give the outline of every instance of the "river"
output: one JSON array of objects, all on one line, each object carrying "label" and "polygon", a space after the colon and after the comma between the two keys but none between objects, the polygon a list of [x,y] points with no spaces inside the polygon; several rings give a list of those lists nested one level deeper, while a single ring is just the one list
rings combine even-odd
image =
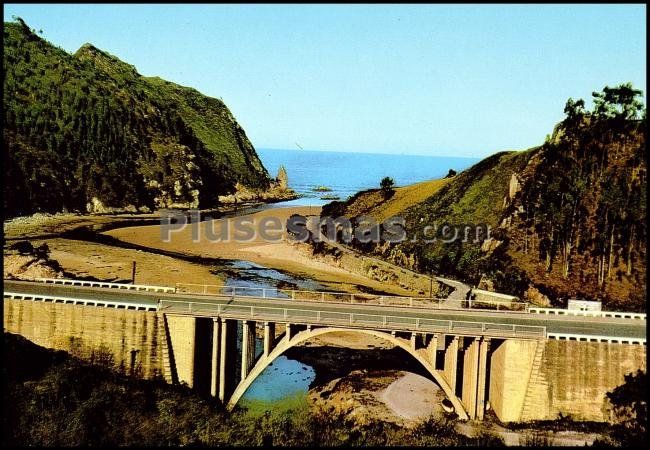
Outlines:
[{"label": "river", "polygon": [[[283,405],[288,401],[295,401],[299,402],[305,397],[310,385],[316,377],[314,368],[301,362],[280,356],[262,372],[262,373],[252,384],[241,399],[241,404],[255,404],[256,409],[274,409],[278,406]],[[300,278],[272,269],[245,261],[233,261],[226,264],[232,269],[228,273],[226,280],[226,285],[231,286],[255,288],[283,288],[289,286],[304,290],[326,290],[326,288],[317,282],[309,279]],[[259,353],[262,348],[262,342],[258,337],[256,345]]]}]

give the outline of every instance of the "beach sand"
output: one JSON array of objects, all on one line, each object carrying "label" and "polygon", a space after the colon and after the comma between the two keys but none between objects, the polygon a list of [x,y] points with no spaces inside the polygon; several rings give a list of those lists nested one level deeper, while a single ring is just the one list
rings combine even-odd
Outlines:
[{"label": "beach sand", "polygon": [[[159,250],[176,252],[199,257],[249,261],[267,267],[313,279],[327,286],[341,291],[358,292],[360,286],[374,290],[399,295],[409,295],[409,292],[398,286],[388,285],[337,266],[331,262],[313,256],[309,245],[302,243],[292,242],[284,229],[287,220],[292,214],[317,215],[321,212],[319,207],[292,207],[290,208],[271,208],[238,217],[203,221],[197,224],[186,225],[183,230],[169,232],[169,242],[163,242],[160,225],[139,226],[109,230],[106,234],[121,241]],[[256,225],[274,219],[278,219],[281,226],[277,232],[269,232],[275,241],[269,242],[258,235],[246,242],[236,238],[234,220],[247,220]],[[227,235],[229,240],[213,241],[208,237],[219,233],[223,230],[229,230]],[[192,238],[198,233],[198,241]],[[196,227],[193,233],[192,226]]]},{"label": "beach sand", "polygon": [[112,280],[118,282],[130,282],[132,273],[132,262],[136,261],[136,283],[167,286],[173,286],[177,283],[185,283],[189,277],[195,282],[201,284],[221,284],[224,278],[217,273],[212,273],[210,267],[201,264],[189,262],[166,256],[140,250],[126,249],[88,242],[58,238],[46,241],[51,250],[50,257],[59,262],[66,272],[71,274],[76,278],[91,277],[101,280]]}]

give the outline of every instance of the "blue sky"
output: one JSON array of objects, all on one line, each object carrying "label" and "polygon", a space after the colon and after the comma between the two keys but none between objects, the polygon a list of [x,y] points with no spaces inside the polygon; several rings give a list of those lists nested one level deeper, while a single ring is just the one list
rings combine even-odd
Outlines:
[{"label": "blue sky", "polygon": [[5,4],[5,21],[17,14],[54,44],[73,52],[87,41],[136,66],[140,74],[162,77],[224,100],[257,148],[296,148],[369,152],[482,157],[501,150],[523,149],[539,144],[561,118],[567,97],[590,99],[592,90],[628,81],[646,92],[646,5],[486,5],[406,5],[17,5]]}]

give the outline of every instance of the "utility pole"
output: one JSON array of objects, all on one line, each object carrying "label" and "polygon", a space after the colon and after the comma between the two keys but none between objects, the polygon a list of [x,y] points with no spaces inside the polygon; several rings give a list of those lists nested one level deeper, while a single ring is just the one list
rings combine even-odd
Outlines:
[{"label": "utility pole", "polygon": [[136,263],[135,259],[132,263],[132,284],[135,284],[136,267]]},{"label": "utility pole", "polygon": [[433,297],[432,293],[433,285],[433,272],[430,272],[430,293],[429,298],[431,298]]}]

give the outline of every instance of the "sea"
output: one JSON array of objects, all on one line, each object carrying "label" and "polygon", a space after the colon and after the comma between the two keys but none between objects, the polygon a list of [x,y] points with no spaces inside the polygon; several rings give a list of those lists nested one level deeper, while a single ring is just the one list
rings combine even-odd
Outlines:
[{"label": "sea", "polygon": [[[402,186],[423,181],[444,177],[450,169],[459,172],[478,162],[479,158],[444,156],[426,156],[402,154],[392,154],[282,149],[256,149],[259,156],[272,177],[276,176],[280,165],[284,166],[287,172],[290,187],[303,196],[299,199],[281,203],[282,206],[321,206],[333,200],[320,198],[326,195],[338,197],[342,201],[361,190],[379,187],[381,179],[387,176],[392,178],[397,186]],[[332,189],[326,192],[313,191],[320,186]]]}]

